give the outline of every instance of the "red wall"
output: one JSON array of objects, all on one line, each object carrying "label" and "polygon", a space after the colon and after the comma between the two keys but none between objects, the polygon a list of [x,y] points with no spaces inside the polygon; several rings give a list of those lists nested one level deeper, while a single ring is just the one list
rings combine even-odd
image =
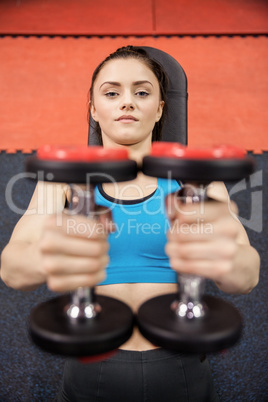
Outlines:
[{"label": "red wall", "polygon": [[123,45],[129,44],[146,45],[157,47],[169,53],[181,63],[188,77],[189,95],[189,145],[207,145],[225,142],[239,145],[256,152],[268,149],[268,74],[268,38],[266,34],[268,26],[268,8],[266,0],[209,0],[197,1],[177,0],[167,2],[163,0],[148,1],[138,0],[131,5],[119,0],[110,1],[68,0],[46,0],[32,1],[2,0],[0,4],[0,46],[1,61],[0,66],[0,150],[35,149],[43,143],[87,143],[86,103],[91,73],[98,62],[110,52]]}]

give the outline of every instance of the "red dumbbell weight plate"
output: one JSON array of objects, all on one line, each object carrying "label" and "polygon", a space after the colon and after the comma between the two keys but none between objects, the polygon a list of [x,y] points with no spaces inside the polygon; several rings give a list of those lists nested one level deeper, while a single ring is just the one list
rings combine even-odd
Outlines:
[{"label": "red dumbbell weight plate", "polygon": [[236,147],[228,146],[221,146],[210,148],[191,148],[175,143],[169,143],[160,142],[152,144],[151,154],[143,159],[143,172],[149,176],[162,177],[185,181],[192,181],[207,182],[215,180],[226,181],[233,181],[242,179],[252,173],[254,168],[254,163],[253,159],[247,156],[244,150]]},{"label": "red dumbbell weight plate", "polygon": [[134,179],[137,174],[137,166],[135,161],[129,160],[127,149],[108,149],[98,146],[94,147],[82,146],[53,146],[47,145],[37,149],[37,155],[26,160],[26,171],[32,173],[37,174],[39,180],[56,182],[79,183],[90,183],[94,184],[107,182],[122,181],[126,181]]},{"label": "red dumbbell weight plate", "polygon": [[44,145],[37,150],[37,154],[38,158],[45,160],[68,161],[84,162],[88,162],[122,160],[128,160],[128,151],[122,148],[118,149],[107,149],[100,146],[58,146]]},{"label": "red dumbbell weight plate", "polygon": [[217,146],[210,148],[193,148],[187,147],[177,143],[173,143],[155,142],[152,146],[151,152],[150,156],[162,156],[178,158],[191,159],[229,159],[244,158],[246,154],[245,150],[241,148],[236,147],[227,145],[223,145]]}]

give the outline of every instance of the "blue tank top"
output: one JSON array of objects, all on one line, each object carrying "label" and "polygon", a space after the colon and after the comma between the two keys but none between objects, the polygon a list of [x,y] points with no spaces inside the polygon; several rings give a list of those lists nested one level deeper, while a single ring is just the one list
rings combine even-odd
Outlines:
[{"label": "blue tank top", "polygon": [[125,283],[177,283],[177,273],[170,268],[169,261],[164,249],[167,240],[166,233],[169,227],[169,222],[165,212],[165,196],[170,193],[178,190],[179,186],[178,182],[174,180],[158,179],[158,186],[155,192],[151,195],[143,199],[127,201],[114,199],[105,194],[101,187],[97,187],[95,191],[96,203],[99,205],[109,207],[112,211],[116,231],[108,236],[110,245],[109,254],[110,261],[107,270],[107,275],[105,280],[98,285],[103,285]]}]

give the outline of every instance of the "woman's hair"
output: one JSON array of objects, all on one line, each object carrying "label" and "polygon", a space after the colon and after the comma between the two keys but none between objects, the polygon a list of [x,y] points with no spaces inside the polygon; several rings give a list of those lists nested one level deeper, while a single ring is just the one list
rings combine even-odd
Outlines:
[{"label": "woman's hair", "polygon": [[[153,59],[149,57],[145,50],[141,48],[133,46],[127,46],[118,49],[101,62],[98,66],[93,73],[92,78],[91,87],[89,93],[89,97],[92,102],[93,98],[93,90],[94,84],[98,75],[105,64],[111,60],[132,58],[138,60],[142,62],[153,72],[157,79],[159,84],[160,90],[161,100],[164,101],[163,113],[159,121],[155,124],[152,135],[152,141],[161,141],[161,133],[163,125],[164,120],[167,113],[167,98],[168,78],[166,73],[160,63]],[[99,140],[100,146],[102,143],[101,130],[99,124],[96,122],[94,122],[94,129],[96,133]],[[88,116],[90,116],[90,108],[89,106]]]}]

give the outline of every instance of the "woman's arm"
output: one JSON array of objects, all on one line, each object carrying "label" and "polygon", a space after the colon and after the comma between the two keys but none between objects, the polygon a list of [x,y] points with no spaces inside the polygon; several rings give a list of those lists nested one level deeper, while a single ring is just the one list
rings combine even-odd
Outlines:
[{"label": "woman's arm", "polygon": [[[17,224],[12,234],[10,241],[3,251],[1,258],[1,278],[7,285],[16,289],[31,290],[46,282],[53,291],[67,291],[75,289],[80,286],[92,286],[104,279],[106,266],[108,261],[107,252],[108,248],[107,239],[107,231],[103,225],[103,230],[100,230],[101,222],[97,223],[93,220],[81,215],[71,216],[63,212],[66,198],[66,187],[62,184],[55,184],[39,182],[26,212]],[[82,227],[86,230],[76,230]]]},{"label": "woman's arm", "polygon": [[230,201],[225,186],[221,183],[212,183],[208,189],[208,195],[215,200],[199,204],[183,204],[177,201],[173,195],[169,204],[174,206],[169,210],[172,226],[168,234],[168,240],[166,251],[170,259],[171,267],[181,273],[199,275],[213,280],[221,290],[230,293],[248,293],[257,285],[259,277],[260,259],[258,253],[250,244],[245,230],[237,217],[238,212],[236,204]]},{"label": "woman's arm", "polygon": [[37,287],[46,281],[46,274],[43,268],[39,244],[43,231],[46,220],[50,214],[57,213],[61,213],[64,207],[65,198],[64,185],[38,182],[35,190],[27,210],[18,222],[14,229],[9,242],[3,251],[1,257],[1,278],[7,285],[16,289],[27,290],[31,290]]}]

